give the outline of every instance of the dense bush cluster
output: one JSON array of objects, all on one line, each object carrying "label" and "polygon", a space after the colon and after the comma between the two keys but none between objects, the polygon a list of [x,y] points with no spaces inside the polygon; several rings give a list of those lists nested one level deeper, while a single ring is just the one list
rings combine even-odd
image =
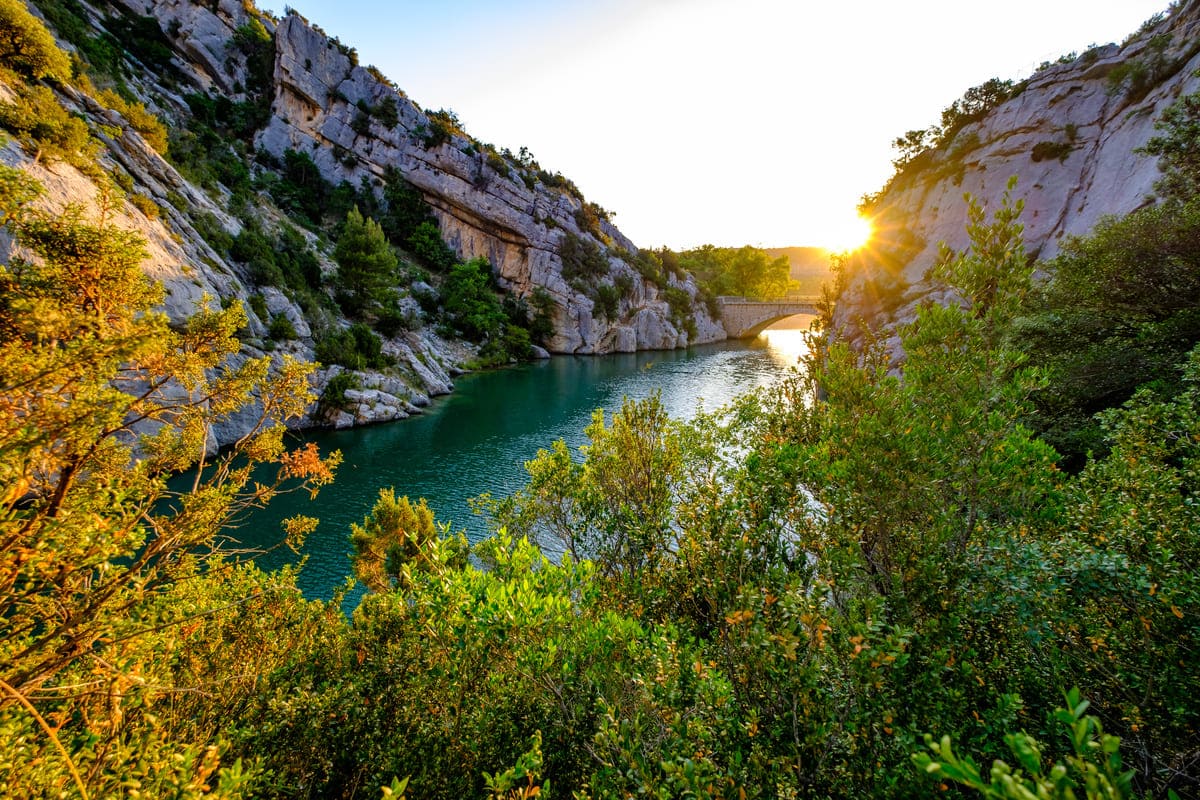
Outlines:
[{"label": "dense bush cluster", "polygon": [[[149,792],[187,797],[353,797],[388,789],[414,797],[580,796],[727,797],[924,797],[954,782],[992,797],[1116,798],[1194,790],[1200,687],[1191,663],[1200,635],[1195,464],[1200,454],[1200,354],[1185,352],[1175,385],[1143,389],[1099,418],[1107,450],[1065,474],[1053,448],[1026,426],[1052,376],[1014,333],[1027,312],[1033,268],[1020,246],[1019,202],[1007,200],[991,217],[972,204],[969,251],[945,254],[933,273],[968,301],[966,308],[926,306],[900,333],[908,358],[901,381],[879,351],[857,352],[817,336],[805,370],[777,387],[685,424],[670,418],[655,397],[595,415],[580,453],[558,441],[527,464],[529,483],[511,496],[479,499],[496,532],[473,552],[423,505],[387,491],[352,536],[354,573],[369,591],[352,615],[298,597],[292,573],[263,574],[211,549],[212,538],[236,505],[243,484],[198,486],[162,505],[141,501],[163,490],[153,471],[192,464],[209,413],[233,413],[244,394],[206,401],[204,414],[174,416],[175,404],[138,406],[170,423],[144,445],[149,461],[131,473],[107,426],[128,417],[108,381],[146,347],[142,383],[166,366],[201,369],[236,347],[237,309],[201,317],[182,335],[126,304],[152,290],[135,279],[136,243],[78,220],[29,215],[19,204],[32,191],[19,175],[6,173],[6,214],[22,242],[47,260],[4,268],[0,327],[12,343],[0,355],[0,369],[27,375],[30,358],[85,372],[100,394],[69,397],[8,379],[2,399],[43,424],[0,430],[3,532],[37,559],[3,559],[6,632],[0,650],[0,785],[19,796],[32,786],[99,796],[126,780]],[[482,330],[522,311],[489,302],[487,263],[454,267],[453,320]],[[246,454],[280,463],[280,478],[328,479],[314,453],[285,454],[269,424]],[[321,343],[330,359],[366,366],[381,350],[361,323]],[[267,379],[254,361],[209,391],[245,391]],[[336,405],[355,378],[343,372],[324,401]],[[91,355],[83,367],[62,343],[76,338]],[[250,473],[227,468],[213,479],[244,482]],[[79,610],[55,627],[63,602]],[[112,504],[110,489],[119,478],[124,502]]]}]

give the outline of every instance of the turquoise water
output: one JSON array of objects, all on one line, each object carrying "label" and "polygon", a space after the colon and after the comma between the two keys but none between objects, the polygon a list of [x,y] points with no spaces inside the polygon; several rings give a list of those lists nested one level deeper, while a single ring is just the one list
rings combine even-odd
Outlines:
[{"label": "turquoise water", "polygon": [[[398,494],[426,498],[437,517],[476,540],[487,534],[484,521],[470,512],[468,500],[485,492],[502,497],[525,484],[524,462],[561,437],[573,448],[585,443],[583,432],[594,409],[617,410],[625,396],[639,400],[658,390],[669,413],[678,418],[691,418],[702,401],[706,409],[718,408],[736,396],[773,383],[795,365],[804,348],[800,330],[770,330],[751,342],[730,342],[681,350],[587,357],[558,356],[548,361],[459,377],[452,395],[436,399],[424,414],[403,421],[352,430],[318,432],[305,437],[318,443],[323,452],[340,449],[345,457],[334,484],[323,489],[315,502],[300,492],[280,497],[234,534],[249,546],[263,546],[280,540],[279,520],[298,513],[320,518],[321,524],[307,539],[303,552],[309,558],[300,575],[300,587],[311,597],[328,598],[349,573],[349,527],[369,513],[381,487],[394,487]],[[259,558],[268,569],[297,559],[290,551],[280,548]]]}]

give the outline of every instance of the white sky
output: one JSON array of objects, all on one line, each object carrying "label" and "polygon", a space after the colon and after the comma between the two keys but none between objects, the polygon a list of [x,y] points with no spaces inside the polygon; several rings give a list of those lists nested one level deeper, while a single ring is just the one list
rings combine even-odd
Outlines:
[{"label": "white sky", "polygon": [[830,244],[850,220],[860,195],[877,190],[891,173],[891,141],[909,129],[929,127],[964,90],[993,77],[1021,79],[1040,63],[1096,43],[1119,42],[1167,4],[1165,0],[860,0],[856,2],[797,0],[439,0],[396,2],[357,0],[292,0],[297,11],[359,51],[360,63],[376,65],[426,109],[452,108],[475,138],[515,151],[526,145],[543,166],[571,178],[589,199],[616,213],[615,223],[640,246],[685,248],[701,244],[778,246]]}]

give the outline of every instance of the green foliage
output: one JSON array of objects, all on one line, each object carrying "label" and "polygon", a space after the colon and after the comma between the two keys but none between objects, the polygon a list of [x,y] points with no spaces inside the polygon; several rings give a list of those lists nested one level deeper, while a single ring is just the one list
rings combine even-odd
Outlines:
[{"label": "green foliage", "polygon": [[1058,160],[1063,163],[1075,148],[1069,141],[1055,141],[1047,140],[1035,144],[1031,152],[1031,157],[1034,162],[1038,162],[1046,160]]},{"label": "green foliage", "polygon": [[1193,93],[1182,97],[1166,109],[1154,125],[1161,133],[1153,138],[1138,152],[1159,157],[1159,170],[1163,173],[1155,188],[1165,202],[1184,203],[1200,196],[1200,93]]},{"label": "green foliage", "polygon": [[663,294],[668,303],[671,314],[672,323],[678,328],[687,332],[690,337],[696,337],[696,328],[693,313],[693,300],[690,294],[683,288],[674,286],[668,286],[663,289]]},{"label": "green foliage", "polygon": [[346,391],[358,388],[360,383],[353,373],[346,371],[342,371],[332,376],[322,390],[319,400],[320,407],[324,410],[339,409],[344,404]]},{"label": "green foliage", "polygon": [[621,292],[614,284],[601,284],[595,286],[592,291],[592,298],[594,302],[594,310],[601,319],[614,321],[619,319],[619,305],[621,298]]},{"label": "green foliage", "polygon": [[1170,33],[1161,33],[1151,37],[1141,56],[1123,60],[1110,71],[1107,77],[1108,90],[1110,94],[1123,94],[1128,102],[1136,102],[1144,97],[1153,86],[1176,71],[1181,64],[1166,56],[1166,51],[1173,41]]},{"label": "green foliage", "polygon": [[268,327],[268,334],[273,340],[278,341],[292,340],[299,337],[292,322],[285,314],[278,314],[271,317],[270,323]]},{"label": "green foliage", "polygon": [[[285,360],[273,374],[267,359],[227,361],[240,350],[235,334],[245,321],[239,305],[222,312],[202,308],[178,331],[152,310],[163,294],[142,275],[143,244],[135,235],[84,219],[75,208],[60,216],[28,211],[20,202],[32,194],[28,180],[5,168],[5,218],[11,232],[37,259],[12,258],[0,271],[0,468],[0,537],[6,543],[0,565],[0,614],[5,622],[0,647],[0,790],[5,796],[115,796],[136,789],[149,795],[194,798],[251,796],[256,769],[227,757],[229,742],[217,732],[217,721],[232,719],[252,692],[256,678],[282,662],[309,612],[290,575],[266,576],[221,550],[221,529],[232,519],[268,500],[286,480],[316,486],[330,481],[332,462],[322,462],[312,447],[290,454],[283,445],[284,419],[300,414],[309,400],[305,367]],[[250,405],[253,392],[257,414],[246,437],[181,492],[169,489],[165,478],[203,462],[209,429]],[[313,521],[294,519],[288,533],[300,537]],[[108,198],[102,197],[101,220],[112,211]]]},{"label": "green foliage", "polygon": [[556,306],[554,298],[541,286],[535,288],[529,300],[533,308],[533,313],[527,324],[532,341],[540,345],[545,345],[556,333],[554,318]]},{"label": "green foliage", "polygon": [[399,261],[392,250],[380,225],[370,218],[364,219],[357,206],[348,213],[334,252],[338,267],[337,277],[339,288],[348,297],[350,310],[360,313],[373,311],[394,287],[397,281],[396,270]]},{"label": "green foliage", "polygon": [[266,323],[269,318],[269,314],[265,298],[260,294],[251,294],[247,301],[251,309],[262,322]]},{"label": "green foliage", "polygon": [[35,162],[52,162],[62,160],[81,168],[94,168],[94,158],[99,145],[89,134],[87,126],[83,120],[69,113],[58,102],[53,92],[47,86],[17,86],[17,101],[13,103],[0,103],[0,126],[17,135],[26,149],[34,155]]},{"label": "green foliage", "polygon": [[1051,371],[1048,387],[1037,395],[1038,414],[1030,422],[1067,458],[1067,465],[1078,469],[1089,450],[1101,453],[1104,446],[1100,425],[1092,418],[1096,412],[1121,405],[1142,385],[1153,384],[1169,395],[1180,383],[1176,366],[1200,339],[1200,284],[1196,254],[1200,244],[1200,204],[1193,200],[1145,208],[1124,218],[1102,221],[1087,238],[1069,240],[1048,267],[1053,278],[1026,302],[1025,315],[1013,334],[1023,340],[1033,360]]},{"label": "green foliage", "polygon": [[786,256],[772,258],[762,250],[748,245],[741,248],[722,248],[707,245],[672,255],[679,268],[693,274],[704,291],[714,295],[736,295],[758,300],[778,298],[788,293],[792,287],[789,262]]},{"label": "green foliage", "polygon": [[19,0],[0,0],[0,63],[25,77],[36,80],[47,78],[64,84],[69,81],[72,75],[70,60],[60,49],[42,22],[31,14]]},{"label": "green foliage", "polygon": [[418,224],[406,241],[408,248],[418,259],[422,263],[432,269],[442,272],[448,270],[457,263],[458,259],[456,255],[443,240],[439,229],[433,221],[425,221]]},{"label": "green foliage", "polygon": [[892,161],[896,171],[879,191],[863,195],[858,207],[859,213],[871,213],[891,188],[905,176],[919,175],[934,164],[939,152],[945,155],[944,169],[958,170],[961,155],[978,145],[977,139],[957,139],[960,132],[968,126],[982,119],[996,107],[1019,94],[1024,88],[1024,83],[1014,85],[1012,81],[993,78],[967,90],[964,95],[942,111],[939,124],[926,129],[911,130],[892,142],[898,156]]},{"label": "green foliage", "polygon": [[1081,797],[1091,800],[1118,800],[1135,797],[1132,785],[1133,771],[1122,772],[1119,737],[1104,734],[1100,719],[1084,715],[1090,703],[1081,699],[1077,690],[1072,690],[1066,697],[1068,708],[1055,711],[1056,721],[1064,728],[1072,748],[1064,763],[1043,764],[1043,745],[1026,732],[1005,735],[1005,741],[1017,763],[1016,770],[1000,759],[994,762],[986,781],[977,765],[968,758],[960,758],[953,753],[950,737],[945,735],[936,745],[931,735],[925,735],[928,752],[915,753],[913,759],[918,769],[929,775],[957,783],[993,800],[1025,800],[1029,798],[1044,798],[1048,800],[1074,800]]},{"label": "green foliage", "polygon": [[453,136],[469,138],[463,129],[460,121],[457,116],[452,110],[442,109],[427,114],[427,126],[422,130],[418,129],[417,134],[426,150],[438,148],[450,142]]},{"label": "green foliage", "polygon": [[281,208],[307,227],[314,228],[319,227],[324,219],[327,202],[333,187],[324,179],[310,156],[306,153],[289,149],[285,151],[283,169],[278,182],[269,187],[271,196]]},{"label": "green foliage", "polygon": [[397,588],[412,589],[414,571],[439,571],[447,569],[460,569],[465,565],[469,548],[464,535],[448,536],[448,525],[438,525],[423,497],[414,505],[405,497],[396,498],[394,489],[380,490],[379,497],[370,514],[361,525],[352,524],[350,538],[353,550],[350,556],[355,578],[373,592],[384,592]]},{"label": "green foliage", "polygon": [[318,338],[315,344],[315,358],[324,365],[339,364],[352,370],[383,369],[391,364],[391,359],[382,353],[382,341],[369,327],[362,323],[355,323],[348,328],[326,333]]},{"label": "green foliage", "polygon": [[129,201],[145,215],[149,219],[157,219],[161,212],[161,209],[154,200],[147,196],[139,193],[134,193],[129,196]]},{"label": "green foliage", "polygon": [[407,242],[420,225],[425,222],[436,224],[432,216],[432,212],[420,191],[405,180],[399,170],[389,165],[385,170],[384,179],[383,196],[386,208],[379,222],[388,236],[394,242]]},{"label": "green foliage", "polygon": [[627,399],[610,423],[602,411],[597,411],[586,431],[590,444],[582,449],[584,462],[575,462],[563,441],[557,441],[551,450],[540,450],[536,459],[525,464],[532,480],[525,489],[492,509],[501,524],[574,557],[594,559],[602,574],[640,571],[666,555],[672,545],[672,485],[683,477],[678,427],[667,416],[657,396],[639,404]]},{"label": "green foliage", "polygon": [[568,282],[577,281],[592,283],[607,275],[610,269],[608,261],[599,245],[590,239],[581,238],[569,232],[565,232],[559,246],[559,254],[563,263],[562,275]]},{"label": "green foliage", "polygon": [[443,308],[448,324],[457,332],[472,342],[483,342],[501,335],[506,319],[501,303],[493,289],[491,265],[483,258],[476,258],[453,266],[442,286]]}]

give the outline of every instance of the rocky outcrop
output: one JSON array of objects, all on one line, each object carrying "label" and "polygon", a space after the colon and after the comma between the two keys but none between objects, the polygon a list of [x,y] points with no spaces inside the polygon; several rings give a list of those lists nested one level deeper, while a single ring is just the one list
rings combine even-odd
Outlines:
[{"label": "rocky outcrop", "polygon": [[[1015,196],[1024,199],[1023,223],[1027,253],[1046,259],[1057,253],[1064,238],[1086,234],[1105,216],[1125,214],[1149,202],[1158,173],[1155,158],[1136,151],[1156,134],[1154,124],[1164,109],[1182,95],[1200,90],[1200,4],[1193,3],[1123,44],[1095,48],[1070,61],[1042,68],[1011,97],[975,122],[964,126],[948,143],[923,157],[920,169],[901,171],[875,202],[872,211],[877,232],[874,248],[858,257],[850,283],[838,302],[835,323],[849,339],[861,341],[860,319],[875,329],[911,320],[922,301],[952,301],[924,278],[943,242],[956,251],[967,246],[965,192],[995,208],[1011,175],[1018,179]],[[896,285],[901,287],[897,296],[887,296]]]}]

